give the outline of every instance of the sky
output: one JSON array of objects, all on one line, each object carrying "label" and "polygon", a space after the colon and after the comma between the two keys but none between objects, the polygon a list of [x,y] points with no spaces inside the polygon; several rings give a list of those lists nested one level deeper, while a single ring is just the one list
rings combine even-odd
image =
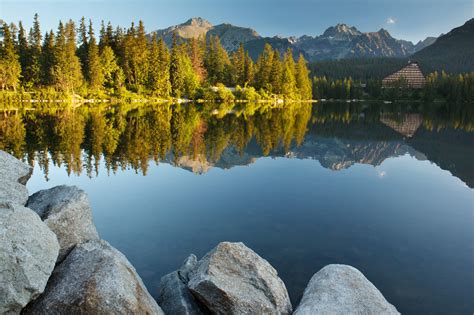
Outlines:
[{"label": "sky", "polygon": [[416,42],[429,36],[437,36],[463,24],[474,16],[474,0],[317,0],[154,0],[0,0],[0,19],[10,22],[17,22],[21,19],[26,27],[30,27],[34,13],[39,13],[42,30],[56,29],[60,19],[64,20],[71,19],[77,21],[83,16],[91,18],[97,27],[101,20],[111,21],[113,25],[129,26],[132,21],[143,20],[147,31],[165,28],[198,16],[206,19],[213,24],[228,23],[255,29],[261,36],[283,36],[320,35],[327,27],[340,23],[345,23],[365,32],[377,31],[381,28],[387,29],[395,38],[410,40]]}]

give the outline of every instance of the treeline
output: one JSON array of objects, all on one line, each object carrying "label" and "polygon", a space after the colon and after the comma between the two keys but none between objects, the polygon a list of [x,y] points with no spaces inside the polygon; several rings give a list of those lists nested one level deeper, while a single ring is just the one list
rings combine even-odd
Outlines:
[{"label": "treeline", "polygon": [[220,84],[226,86],[240,86],[265,95],[276,95],[286,99],[310,99],[312,95],[312,86],[306,61],[301,54],[296,62],[290,49],[282,56],[268,44],[255,63],[241,44],[238,50],[229,54],[222,46],[218,37],[193,39],[185,42],[178,42],[175,35],[170,50],[162,38],[158,38],[155,34],[148,35],[141,20],[137,27],[133,22],[128,29],[112,26],[110,22],[106,25],[102,22],[97,40],[91,20],[87,24],[83,17],[77,29],[75,24],[71,19],[66,23],[60,22],[56,33],[49,31],[42,35],[37,13],[28,35],[20,21],[18,27],[13,24],[3,24],[2,29],[3,39],[0,45],[0,84],[3,90],[21,90],[32,91],[47,88],[62,92],[84,95],[122,95],[128,91],[165,99],[172,97],[179,98],[194,98],[202,96],[208,87]]},{"label": "treeline", "polygon": [[426,83],[423,89],[410,89],[406,81],[402,79],[388,87],[383,87],[382,80],[375,80],[371,79],[366,81],[359,80],[355,80],[350,77],[342,79],[329,79],[324,76],[321,77],[317,76],[313,77],[313,98],[318,99],[332,99],[347,100],[351,99],[394,100],[416,100],[431,101],[440,100],[454,102],[474,102],[474,72],[456,75],[451,75],[444,72],[436,72],[429,74],[426,78]]},{"label": "treeline", "polygon": [[398,70],[407,64],[407,59],[401,58],[395,58],[382,57],[378,58],[359,58],[351,59],[329,60],[311,62],[309,65],[310,72],[314,74],[317,72],[318,76],[330,78],[336,80],[343,80],[350,77],[354,80],[366,82],[369,80],[381,80],[388,75]]}]

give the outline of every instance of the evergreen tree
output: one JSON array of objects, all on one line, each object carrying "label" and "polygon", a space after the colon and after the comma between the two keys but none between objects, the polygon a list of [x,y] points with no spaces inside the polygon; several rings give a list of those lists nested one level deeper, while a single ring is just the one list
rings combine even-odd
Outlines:
[{"label": "evergreen tree", "polygon": [[89,66],[88,57],[88,46],[87,29],[85,19],[83,16],[80,21],[79,30],[79,46],[77,50],[77,54],[79,57],[82,67],[83,74],[87,79],[88,75],[88,64]]},{"label": "evergreen tree", "polygon": [[244,86],[246,82],[246,57],[244,48],[242,43],[240,43],[238,50],[233,53],[231,58],[232,66],[233,71],[232,76],[234,80],[233,84],[237,85]]},{"label": "evergreen tree", "polygon": [[264,47],[263,51],[260,55],[257,61],[256,68],[255,80],[254,84],[257,89],[264,89],[268,90],[269,88],[274,53],[273,49],[270,44],[266,43]]},{"label": "evergreen tree", "polygon": [[19,85],[21,73],[21,67],[18,54],[16,53],[13,34],[11,33],[10,28],[7,23],[3,23],[2,31],[3,35],[3,41],[0,46],[0,83],[2,90],[12,88],[15,92]]},{"label": "evergreen tree", "polygon": [[18,49],[19,59],[22,71],[21,74],[21,82],[24,87],[31,87],[32,83],[31,81],[31,77],[29,72],[30,68],[30,52],[26,35],[26,32],[21,21],[19,22],[18,39],[17,41],[18,45]]},{"label": "evergreen tree", "polygon": [[180,53],[180,49],[177,42],[177,38],[175,33],[173,33],[171,53],[170,60],[170,80],[171,86],[172,96],[179,98],[181,97],[184,91],[184,82],[185,76],[181,58]]},{"label": "evergreen tree", "polygon": [[146,34],[143,22],[140,19],[137,34],[137,36],[134,47],[135,58],[135,62],[134,66],[135,70],[136,83],[141,86],[146,85],[148,78],[148,54]]},{"label": "evergreen tree", "polygon": [[169,55],[168,50],[162,38],[158,41],[155,33],[150,44],[149,61],[149,76],[148,87],[156,96],[160,97],[165,98],[169,97],[171,88],[169,76]]},{"label": "evergreen tree", "polygon": [[103,83],[104,79],[99,52],[99,50],[94,34],[92,23],[90,19],[89,26],[89,39],[87,47],[88,48],[87,61],[87,77],[89,81],[89,84],[92,89],[97,89],[101,88]]},{"label": "evergreen tree", "polygon": [[119,69],[117,62],[116,57],[112,48],[108,46],[104,46],[100,54],[101,68],[103,78],[105,87],[110,88],[114,87],[115,77],[116,74]]},{"label": "evergreen tree", "polygon": [[64,91],[73,91],[82,84],[82,75],[80,61],[76,54],[76,45],[75,38],[76,36],[74,23],[71,19],[64,27],[61,21],[58,28],[58,32],[56,36],[54,52],[54,64],[52,68],[52,79],[57,88]]},{"label": "evergreen tree", "polygon": [[30,52],[29,54],[30,58],[29,73],[31,84],[34,86],[38,85],[41,81],[41,65],[42,43],[42,36],[40,28],[39,18],[38,14],[35,14],[33,24],[33,26],[30,30],[29,39],[29,46]]},{"label": "evergreen tree", "polygon": [[245,53],[244,72],[244,85],[250,85],[254,80],[254,65],[253,61],[250,56],[247,50]]},{"label": "evergreen tree", "polygon": [[42,51],[40,59],[41,79],[42,84],[49,85],[53,84],[52,71],[54,65],[55,59],[54,57],[55,53],[55,40],[53,31],[49,31],[51,32],[45,34],[44,42],[42,47]]},{"label": "evergreen tree", "polygon": [[312,99],[312,84],[309,75],[309,71],[307,68],[307,63],[305,59],[301,53],[296,66],[296,82],[299,95],[302,100],[307,100]]},{"label": "evergreen tree", "polygon": [[218,83],[226,83],[226,71],[230,65],[230,61],[228,55],[226,51],[222,46],[218,37],[216,36],[211,36],[208,41],[208,45],[206,53],[205,61],[205,65],[208,75],[208,80],[210,84],[214,85]]},{"label": "evergreen tree", "polygon": [[275,50],[273,54],[270,75],[269,82],[270,92],[278,94],[281,93],[282,89],[282,74],[283,70],[282,63],[278,50]]},{"label": "evergreen tree", "polygon": [[285,98],[290,99],[297,99],[297,89],[295,75],[295,64],[292,53],[291,49],[287,49],[289,50],[285,54],[283,64],[283,71],[282,76],[281,91]]}]

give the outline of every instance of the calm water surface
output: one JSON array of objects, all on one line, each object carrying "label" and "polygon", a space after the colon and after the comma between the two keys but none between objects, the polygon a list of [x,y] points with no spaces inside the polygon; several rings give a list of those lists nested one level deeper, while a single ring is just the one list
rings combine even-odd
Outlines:
[{"label": "calm water surface", "polygon": [[471,118],[472,106],[460,109],[448,106],[435,110],[423,108],[344,104],[295,105],[280,108],[232,109],[205,105],[128,107],[114,106],[102,109],[57,110],[46,112],[11,113],[0,119],[3,148],[30,161],[36,167],[27,188],[32,192],[61,184],[77,185],[89,194],[99,235],[124,253],[136,268],[152,294],[156,296],[160,277],[176,269],[190,252],[200,257],[221,241],[242,241],[271,263],[285,282],[295,307],[310,277],[325,265],[332,263],[350,264],[361,270],[403,314],[432,313],[469,314],[474,311],[474,123]]}]

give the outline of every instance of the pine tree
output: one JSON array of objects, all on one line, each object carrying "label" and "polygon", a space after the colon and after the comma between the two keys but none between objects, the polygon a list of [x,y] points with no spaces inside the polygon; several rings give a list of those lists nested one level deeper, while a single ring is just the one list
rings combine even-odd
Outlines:
[{"label": "pine tree", "polygon": [[107,46],[104,46],[100,54],[101,70],[104,82],[105,87],[110,88],[114,87],[114,80],[116,73],[119,69],[117,62],[116,57],[111,47]]},{"label": "pine tree", "polygon": [[170,96],[171,84],[170,86],[169,63],[169,53],[167,48],[162,38],[158,42],[156,33],[154,35],[150,46],[149,61],[149,78],[148,85],[150,90],[157,96],[163,98],[167,98]]},{"label": "pine tree", "polygon": [[53,84],[52,71],[54,65],[55,43],[54,35],[53,31],[49,31],[51,32],[45,34],[44,42],[42,47],[42,51],[40,59],[41,77],[41,82],[45,85],[49,85]]},{"label": "pine tree", "polygon": [[226,51],[222,46],[218,37],[216,36],[211,36],[208,41],[208,43],[205,60],[205,65],[208,75],[208,80],[210,84],[214,85],[218,83],[226,83],[226,68],[230,65],[230,61],[228,55]]},{"label": "pine tree", "polygon": [[21,21],[19,23],[18,38],[17,42],[18,48],[19,59],[22,71],[21,74],[21,82],[24,87],[31,87],[32,85],[30,73],[30,60],[31,62],[30,54],[30,50],[29,48],[25,30]]},{"label": "pine tree", "polygon": [[295,64],[292,53],[291,49],[287,49],[289,50],[285,54],[283,64],[282,82],[281,87],[281,91],[285,98],[290,99],[297,99],[297,89],[295,75]]},{"label": "pine tree", "polygon": [[170,80],[171,86],[172,96],[179,98],[181,97],[184,91],[184,78],[185,76],[183,66],[181,63],[180,49],[177,42],[177,38],[175,33],[173,33],[171,53],[170,60]]},{"label": "pine tree", "polygon": [[87,77],[89,81],[90,88],[95,89],[100,89],[102,86],[104,80],[99,53],[99,49],[97,45],[93,29],[92,22],[90,19],[89,26],[89,35],[87,61],[88,62],[87,67]]},{"label": "pine tree", "polygon": [[82,67],[82,71],[84,76],[87,77],[88,75],[88,67],[89,63],[87,57],[88,59],[88,46],[87,29],[84,16],[82,17],[80,21],[79,30],[79,46],[77,50],[77,54],[79,57]]},{"label": "pine tree", "polygon": [[245,53],[244,73],[244,85],[251,85],[254,80],[254,65],[253,61],[250,56],[247,50]]},{"label": "pine tree", "polygon": [[275,50],[273,55],[272,60],[269,82],[270,92],[278,94],[281,93],[282,87],[282,75],[283,69],[282,62],[280,56],[279,50]]},{"label": "pine tree", "polygon": [[82,75],[80,61],[76,54],[75,29],[74,22],[70,20],[64,27],[61,21],[58,28],[58,32],[56,36],[54,52],[54,64],[52,68],[52,79],[57,88],[64,91],[73,92],[75,88],[79,87],[82,83]]},{"label": "pine tree", "polygon": [[40,28],[39,17],[36,13],[34,16],[33,26],[30,30],[29,38],[30,58],[30,68],[29,70],[30,80],[33,86],[38,85],[41,81],[41,65],[42,43],[42,36]]},{"label": "pine tree", "polygon": [[19,57],[15,50],[14,38],[7,23],[4,23],[2,29],[3,37],[3,41],[0,46],[0,83],[2,90],[12,88],[15,92],[19,84],[21,73],[21,66],[19,61]]},{"label": "pine tree", "polygon": [[256,71],[255,80],[254,84],[257,89],[264,89],[268,90],[268,86],[270,83],[271,72],[273,61],[274,51],[270,44],[266,43],[264,47],[263,51],[260,55],[257,61],[256,67]]},{"label": "pine tree", "polygon": [[307,63],[305,59],[301,53],[296,66],[296,82],[298,91],[301,99],[306,100],[312,99],[312,86],[311,81],[309,75],[309,71],[307,68]]},{"label": "pine tree", "polygon": [[141,86],[146,85],[148,78],[148,54],[146,34],[143,22],[140,19],[137,34],[137,36],[134,47],[135,60],[134,71],[135,71],[136,83]]},{"label": "pine tree", "polygon": [[245,75],[246,60],[245,51],[242,43],[240,43],[238,50],[233,53],[231,58],[232,66],[233,71],[232,76],[234,79],[234,84],[237,85],[244,86],[245,84],[246,79]]}]

